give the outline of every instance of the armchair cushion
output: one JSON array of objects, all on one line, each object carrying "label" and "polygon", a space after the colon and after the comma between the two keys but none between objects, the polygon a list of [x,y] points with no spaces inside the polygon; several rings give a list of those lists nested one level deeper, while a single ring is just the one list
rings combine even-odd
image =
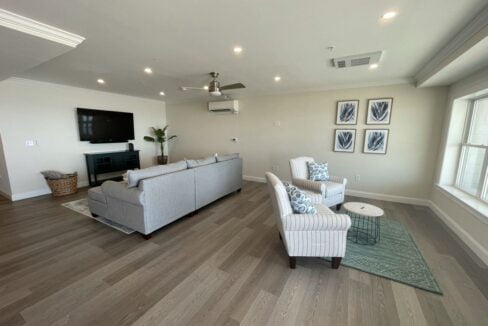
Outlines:
[{"label": "armchair cushion", "polygon": [[344,193],[345,191],[345,185],[341,183],[338,183],[330,181],[326,181],[322,183],[325,185],[326,189],[326,196],[328,197]]},{"label": "armchair cushion", "polygon": [[322,194],[311,191],[300,189],[303,192],[308,196],[311,200],[312,205],[322,204],[323,198]]},{"label": "armchair cushion", "polygon": [[294,213],[303,214],[315,214],[317,209],[313,206],[311,198],[303,191],[292,185],[284,181],[284,185],[288,194],[291,206]]},{"label": "armchair cushion", "polygon": [[325,195],[326,191],[326,187],[324,183],[321,182],[304,179],[297,178],[293,178],[292,181],[293,185],[294,185],[301,188],[302,189],[306,189],[315,192],[322,194],[320,195]]},{"label": "armchair cushion", "polygon": [[328,180],[328,163],[318,163],[309,161],[307,163],[309,174],[309,180],[316,181],[324,181]]}]

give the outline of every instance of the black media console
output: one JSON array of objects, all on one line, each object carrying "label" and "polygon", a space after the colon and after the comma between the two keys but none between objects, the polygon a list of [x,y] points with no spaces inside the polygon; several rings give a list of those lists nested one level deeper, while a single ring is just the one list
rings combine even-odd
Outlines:
[{"label": "black media console", "polygon": [[140,168],[139,150],[133,151],[107,152],[101,153],[85,153],[89,184],[91,187],[100,185],[102,183],[107,180],[121,180],[122,173],[118,176],[98,180],[98,175],[117,172],[124,172],[131,169]]}]

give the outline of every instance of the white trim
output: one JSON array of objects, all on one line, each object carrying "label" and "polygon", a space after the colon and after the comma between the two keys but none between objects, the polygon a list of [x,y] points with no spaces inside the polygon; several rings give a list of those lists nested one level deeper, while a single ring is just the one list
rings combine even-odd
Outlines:
[{"label": "white trim", "polygon": [[368,192],[351,189],[346,189],[346,195],[358,197],[365,198],[395,202],[409,204],[424,206],[429,206],[429,200],[418,198],[402,196],[384,194],[378,193]]},{"label": "white trim", "polygon": [[[468,213],[475,217],[481,222],[488,225],[488,217],[468,203],[467,198],[472,197],[474,201],[484,204],[481,200],[477,198],[470,195],[464,194],[464,192],[453,187],[452,186],[453,190],[449,189],[450,187],[437,184],[434,186],[441,191],[439,192],[448,198],[448,199],[452,200]],[[459,192],[463,194],[463,198],[455,194],[455,192]]]},{"label": "white trim", "polygon": [[470,235],[457,223],[450,216],[437,206],[434,202],[430,201],[430,208],[459,238],[472,250],[474,254],[480,258],[482,262],[488,266],[488,250],[486,249]]},{"label": "white trim", "polygon": [[12,194],[11,200],[13,201],[17,201],[35,197],[46,195],[51,193],[50,189],[46,188],[47,189],[39,189],[22,193],[16,194]]},{"label": "white trim", "polygon": [[38,37],[52,41],[75,48],[86,39],[84,37],[71,33],[49,25],[21,16],[3,9],[0,9],[0,26],[2,26]]},{"label": "white trim", "polygon": [[266,179],[263,177],[259,177],[243,175],[243,180],[248,181],[250,181],[262,183],[266,183]]},{"label": "white trim", "polygon": [[[39,189],[31,191],[16,194],[12,194],[11,198],[11,201],[17,201],[36,197],[51,194],[51,190],[50,189],[46,187],[46,188]],[[79,181],[77,185],[78,188],[84,187],[88,186],[88,181]]]},{"label": "white trim", "polygon": [[439,72],[458,58],[477,43],[484,39],[488,25],[486,22],[488,21],[488,6],[485,6],[482,10],[449,41],[419,70],[415,76],[417,83],[417,87],[420,87]]}]

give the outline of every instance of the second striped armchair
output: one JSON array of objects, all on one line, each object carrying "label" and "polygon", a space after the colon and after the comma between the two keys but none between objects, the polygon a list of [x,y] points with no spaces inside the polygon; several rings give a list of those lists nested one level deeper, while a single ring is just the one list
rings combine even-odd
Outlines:
[{"label": "second striped armchair", "polygon": [[351,225],[351,221],[349,216],[344,214],[337,214],[332,211],[322,203],[322,197],[320,193],[304,191],[312,200],[312,202],[317,210],[317,214],[294,214],[292,210],[286,189],[282,182],[273,174],[267,171],[266,178],[280,235],[289,257],[290,266],[293,270],[296,265],[296,257],[332,257],[332,268],[338,268],[341,260],[344,256],[346,251],[347,232]]}]

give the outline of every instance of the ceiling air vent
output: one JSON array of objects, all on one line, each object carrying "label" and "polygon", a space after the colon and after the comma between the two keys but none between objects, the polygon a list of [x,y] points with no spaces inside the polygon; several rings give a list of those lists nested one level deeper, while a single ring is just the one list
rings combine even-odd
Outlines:
[{"label": "ceiling air vent", "polygon": [[382,55],[382,51],[368,53],[332,59],[332,63],[334,67],[339,68],[353,67],[357,66],[368,65],[376,63],[380,61]]}]

